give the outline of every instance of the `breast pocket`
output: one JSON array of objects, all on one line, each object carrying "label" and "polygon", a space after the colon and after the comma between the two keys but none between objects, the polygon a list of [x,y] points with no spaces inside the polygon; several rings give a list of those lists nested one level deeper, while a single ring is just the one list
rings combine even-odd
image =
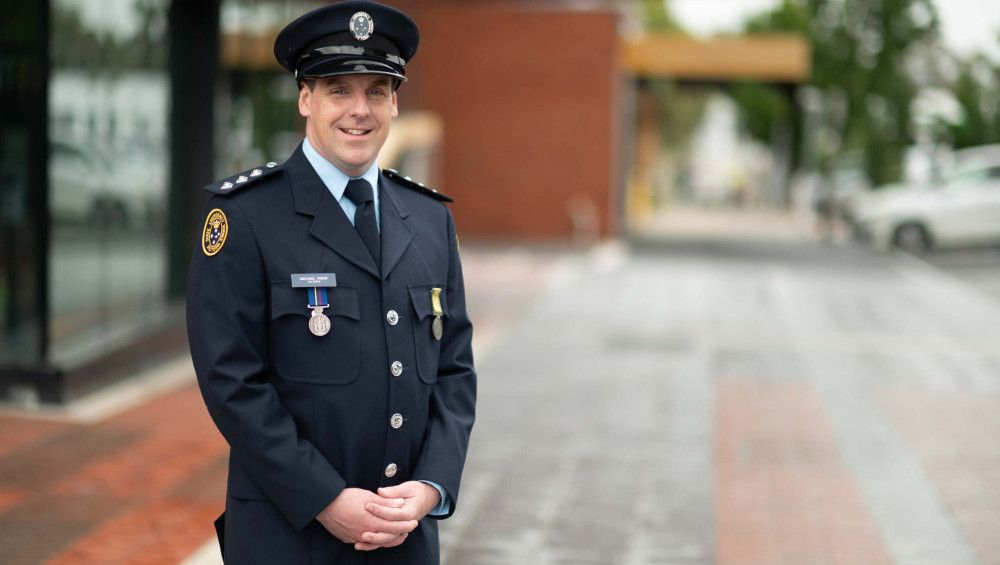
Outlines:
[{"label": "breast pocket", "polygon": [[355,288],[339,286],[328,289],[329,307],[324,310],[331,323],[330,332],[323,336],[312,335],[308,323],[311,313],[305,288],[292,288],[287,281],[271,283],[271,353],[272,365],[279,376],[289,381],[317,384],[340,385],[351,383],[358,377],[360,366],[360,318],[357,292]]},{"label": "breast pocket", "polygon": [[441,324],[444,325],[444,320],[448,317],[447,296],[445,285],[441,284],[427,284],[408,287],[414,312],[413,325],[415,349],[418,373],[423,382],[430,384],[437,382],[437,374],[441,341],[434,336],[433,326],[435,317],[433,299],[433,288],[440,288]]}]

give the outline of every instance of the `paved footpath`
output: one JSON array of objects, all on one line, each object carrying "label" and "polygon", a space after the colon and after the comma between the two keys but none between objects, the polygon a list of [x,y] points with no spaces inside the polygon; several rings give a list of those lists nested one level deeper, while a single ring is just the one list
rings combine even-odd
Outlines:
[{"label": "paved footpath", "polygon": [[[479,414],[457,514],[441,526],[445,565],[622,564],[1000,564],[1000,349],[994,346],[1000,321],[1000,304],[919,261],[801,245],[782,248],[649,251],[631,254],[604,247],[589,255],[468,249],[465,253],[471,310],[478,317]],[[86,421],[0,417],[0,563],[69,563],[78,564],[212,562],[208,524],[222,505],[225,446],[213,430],[195,389],[189,383],[110,416],[88,411]]]},{"label": "paved footpath", "polygon": [[665,255],[654,250],[587,273],[548,293],[480,366],[479,416],[458,514],[441,528],[447,564],[906,564],[949,565],[1000,563],[1000,353],[997,343],[1000,304],[916,260],[800,245],[756,249],[750,244],[735,254],[692,248]]},{"label": "paved footpath", "polygon": [[[227,446],[210,421],[194,381],[190,360],[183,358],[64,409],[46,409],[30,412],[0,407],[0,565],[110,565],[114,564],[187,565],[221,563],[211,524],[224,505]],[[477,323],[474,350],[484,358],[511,322],[546,288],[576,271],[584,256],[561,248],[467,247],[463,253],[470,311]]]}]

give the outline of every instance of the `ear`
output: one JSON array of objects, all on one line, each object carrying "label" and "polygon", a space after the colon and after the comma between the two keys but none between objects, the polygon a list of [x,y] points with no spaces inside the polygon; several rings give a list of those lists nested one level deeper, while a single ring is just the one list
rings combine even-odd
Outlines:
[{"label": "ear", "polygon": [[306,118],[310,117],[310,103],[312,94],[312,90],[308,85],[304,84],[300,87],[298,101],[298,109],[301,116]]},{"label": "ear", "polygon": [[391,116],[394,118],[398,116],[397,94],[394,89],[391,96],[392,112]]}]

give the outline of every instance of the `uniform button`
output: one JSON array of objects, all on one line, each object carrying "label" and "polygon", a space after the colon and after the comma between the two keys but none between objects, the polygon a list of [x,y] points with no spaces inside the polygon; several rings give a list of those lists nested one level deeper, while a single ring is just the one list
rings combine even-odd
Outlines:
[{"label": "uniform button", "polygon": [[397,361],[394,361],[391,366],[391,371],[393,376],[397,376],[397,377],[401,375],[403,370],[403,366],[401,362]]},{"label": "uniform button", "polygon": [[398,468],[395,463],[390,463],[385,469],[384,473],[386,477],[391,478],[395,476],[397,472]]},{"label": "uniform button", "polygon": [[392,415],[391,420],[391,426],[395,429],[399,429],[403,424],[403,416],[398,413]]},{"label": "uniform button", "polygon": [[387,320],[390,325],[395,326],[398,322],[399,318],[398,313],[394,310],[389,310],[386,316]]}]

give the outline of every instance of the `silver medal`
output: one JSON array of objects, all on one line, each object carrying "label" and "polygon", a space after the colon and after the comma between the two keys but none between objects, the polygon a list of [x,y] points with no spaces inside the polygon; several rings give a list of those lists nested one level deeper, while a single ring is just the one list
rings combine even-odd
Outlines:
[{"label": "silver medal", "polygon": [[324,336],[330,332],[331,328],[331,321],[323,312],[323,308],[315,308],[313,311],[308,324],[310,332],[314,335],[319,336]]},{"label": "silver medal", "polygon": [[435,340],[441,340],[443,333],[443,324],[441,316],[435,316],[432,323],[432,334]]}]

